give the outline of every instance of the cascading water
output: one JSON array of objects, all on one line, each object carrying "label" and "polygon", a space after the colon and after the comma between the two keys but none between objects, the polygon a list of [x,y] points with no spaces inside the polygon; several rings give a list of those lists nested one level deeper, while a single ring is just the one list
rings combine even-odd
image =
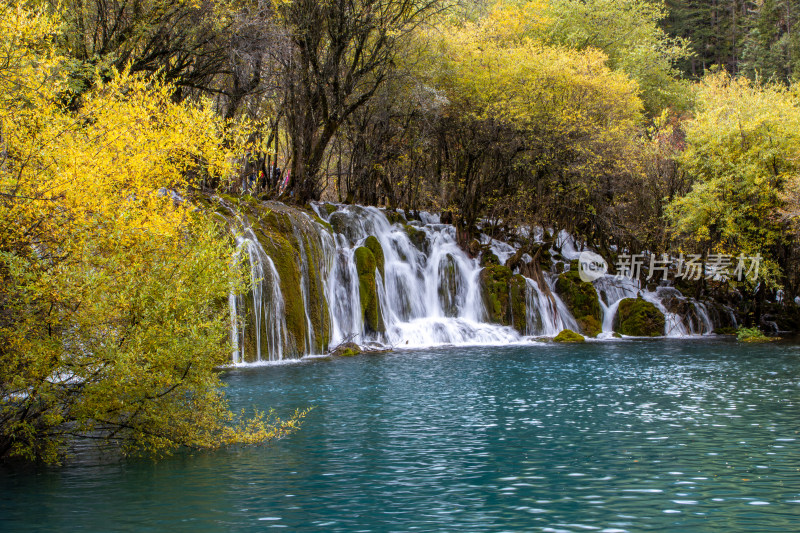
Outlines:
[{"label": "cascading water", "polygon": [[[250,266],[251,289],[247,295],[230,295],[234,363],[283,359],[318,353],[347,342],[395,347],[422,347],[446,344],[500,344],[520,342],[526,338],[555,336],[564,329],[581,330],[579,325],[554,289],[556,276],[542,271],[536,279],[524,278],[525,323],[511,327],[489,322],[479,260],[469,257],[457,244],[455,227],[440,223],[438,216],[421,213],[419,221],[390,222],[385,213],[376,207],[315,205],[316,222],[307,213],[269,202],[264,209],[283,218],[283,238],[262,229],[257,236],[247,217],[231,207],[228,220],[236,236],[239,253],[244,254]],[[654,291],[641,290],[636,282],[605,275],[594,282],[602,307],[602,337],[611,337],[616,310],[621,300],[640,296],[654,304],[666,317],[665,335],[672,336],[710,333],[714,328],[705,305],[683,297],[677,290],[662,286]],[[368,237],[379,244],[381,260],[369,273],[359,272],[357,249],[369,246]],[[562,230],[556,237],[556,249],[567,261],[581,254],[571,236]],[[481,240],[504,264],[517,253],[514,247],[482,235]],[[371,324],[364,318],[369,299],[364,279],[373,280],[379,320]],[[296,267],[288,272],[298,290],[292,293],[275,263]],[[544,231],[540,228],[521,230],[541,244]],[[513,304],[510,291],[506,293],[509,309]],[[522,262],[531,263],[530,255],[522,254]]]},{"label": "cascading water", "polygon": [[[237,236],[237,254],[246,251],[250,272],[250,291],[248,295],[230,293],[229,304],[231,311],[231,331],[234,350],[233,363],[241,363],[245,361],[245,348],[252,341],[257,362],[263,360],[279,360],[283,358],[283,349],[287,336],[284,302],[280,287],[280,278],[272,260],[264,251],[245,219],[241,219],[243,234]],[[252,324],[254,340],[248,337],[248,324]],[[246,319],[249,313],[251,320]]]},{"label": "cascading water", "polygon": [[654,304],[659,311],[665,316],[665,337],[679,337],[713,333],[714,325],[704,304],[685,297],[678,290],[668,286],[658,287],[652,291],[640,288],[639,282],[626,277],[621,277],[610,275],[606,275],[592,282],[598,293],[603,314],[602,329],[604,338],[612,335],[614,319],[621,301],[626,298],[634,298],[641,297],[645,300]]},{"label": "cascading water", "polygon": [[[439,223],[435,217],[428,220],[432,223],[410,227],[416,236],[414,243],[405,228],[390,223],[382,211],[373,207],[343,206],[329,216],[320,210],[320,215],[327,218],[336,231],[338,261],[327,284],[327,297],[333,302],[331,319],[332,325],[331,346],[350,340],[360,343],[378,342],[392,346],[429,346],[439,344],[493,344],[521,341],[521,336],[512,328],[484,323],[486,315],[480,293],[479,266],[477,260],[469,258],[455,241],[455,227]],[[384,255],[384,274],[376,273],[379,304],[385,328],[383,333],[366,333],[359,306],[358,280],[353,257],[353,248],[361,246],[370,235],[378,239]]]},{"label": "cascading water", "polygon": [[535,280],[526,277],[526,299],[527,317],[526,334],[533,336],[554,336],[564,329],[578,330],[579,326],[560,298],[553,291],[551,286],[547,292],[543,291]]}]

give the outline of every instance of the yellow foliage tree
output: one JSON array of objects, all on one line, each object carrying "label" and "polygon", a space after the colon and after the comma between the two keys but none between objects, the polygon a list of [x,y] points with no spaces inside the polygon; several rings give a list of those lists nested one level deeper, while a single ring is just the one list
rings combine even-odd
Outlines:
[{"label": "yellow foliage tree", "polygon": [[240,271],[230,266],[231,245],[210,217],[198,210],[186,194],[193,181],[205,176],[218,178],[231,174],[236,135],[205,105],[176,104],[171,98],[173,87],[122,72],[85,95],[76,113],[61,105],[68,87],[67,61],[57,54],[51,38],[57,31],[57,22],[40,12],[6,4],[0,10],[0,277],[0,455],[57,461],[70,439],[79,437],[117,443],[126,451],[166,452],[178,446],[212,447],[233,442],[255,442],[278,436],[296,427],[298,416],[281,423],[262,413],[248,420],[230,413],[214,367],[229,360],[226,295],[240,285]]},{"label": "yellow foliage tree", "polygon": [[[544,23],[536,4],[499,4],[482,20],[453,29],[445,35],[443,48],[446,59],[435,82],[446,93],[449,103],[446,112],[453,122],[464,124],[464,134],[457,144],[464,153],[466,163],[455,169],[455,178],[462,193],[458,197],[483,203],[491,201],[508,206],[508,194],[526,198],[521,209],[529,214],[534,204],[542,206],[541,197],[553,198],[557,194],[558,210],[589,212],[599,181],[628,171],[628,161],[635,161],[636,139],[642,119],[642,107],[637,84],[622,72],[608,69],[606,54],[594,49],[578,50],[546,45],[533,38],[516,35],[516,29],[533,27]],[[482,205],[461,206],[462,213],[477,215]],[[561,215],[550,211],[548,223],[553,222]],[[453,135],[462,130],[450,126]],[[539,198],[531,197],[538,190]]]},{"label": "yellow foliage tree", "polygon": [[697,114],[687,130],[687,147],[680,159],[681,167],[693,180],[692,191],[673,201],[668,210],[674,231],[685,247],[706,252],[753,256],[760,254],[764,259],[760,272],[770,285],[780,286],[785,273],[784,268],[790,262],[789,231],[782,212],[792,219],[792,204],[796,205],[796,187],[800,173],[800,100],[797,92],[778,84],[758,84],[743,78],[733,78],[723,72],[706,77],[699,89]]}]

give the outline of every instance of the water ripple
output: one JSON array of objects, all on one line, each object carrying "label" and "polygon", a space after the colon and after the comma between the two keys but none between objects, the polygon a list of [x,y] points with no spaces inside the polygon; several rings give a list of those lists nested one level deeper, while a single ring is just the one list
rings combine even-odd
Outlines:
[{"label": "water ripple", "polygon": [[100,465],[80,461],[61,470],[40,469],[35,472],[1,471],[0,529],[34,531],[59,529],[120,530],[254,531],[276,526],[295,531],[675,531],[800,531],[800,402],[797,378],[800,368],[795,346],[742,347],[728,341],[632,341],[572,346],[447,349],[230,371],[227,377],[234,407],[275,407],[282,413],[314,405],[302,431],[270,447],[227,450],[216,453],[178,456],[162,462],[137,461]]}]

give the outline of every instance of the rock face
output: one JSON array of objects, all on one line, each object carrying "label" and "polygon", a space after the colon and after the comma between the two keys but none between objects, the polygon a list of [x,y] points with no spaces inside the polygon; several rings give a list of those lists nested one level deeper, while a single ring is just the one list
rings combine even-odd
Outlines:
[{"label": "rock face", "polygon": [[385,278],[385,260],[383,250],[381,244],[375,236],[370,235],[365,241],[364,246],[372,252],[375,259],[376,265],[380,273],[382,278]]},{"label": "rock face", "polygon": [[481,288],[485,308],[490,322],[511,326],[524,334],[526,327],[526,282],[524,277],[520,275],[513,275],[508,267],[496,264],[487,266],[480,272]]},{"label": "rock face", "polygon": [[626,298],[620,301],[617,314],[615,318],[615,330],[624,335],[635,336],[653,337],[664,335],[665,321],[665,317],[654,304],[643,299]]},{"label": "rock face", "polygon": [[461,289],[462,280],[460,279],[459,272],[456,266],[455,261],[451,254],[446,254],[441,260],[439,264],[439,277],[438,294],[445,316],[452,317],[458,316],[458,295]]},{"label": "rock face", "polygon": [[576,319],[584,334],[591,337],[595,337],[602,331],[601,320],[601,308],[597,292],[592,284],[581,280],[577,268],[577,262],[573,262],[571,269],[559,275],[556,285],[556,290]]},{"label": "rock face", "polygon": [[565,329],[560,332],[553,340],[553,342],[564,343],[580,343],[585,342],[585,338],[581,335],[569,329]]},{"label": "rock face", "polygon": [[283,297],[283,306],[281,313],[285,318],[286,338],[276,339],[269,331],[271,318],[265,315],[259,319],[255,316],[259,311],[265,312],[253,305],[252,292],[243,299],[243,336],[241,349],[247,362],[255,360],[255,346],[260,338],[262,358],[269,354],[269,342],[275,341],[282,345],[283,357],[290,358],[299,357],[307,353],[321,353],[327,348],[330,332],[330,318],[326,300],[323,275],[325,256],[323,237],[324,233],[313,219],[300,211],[276,202],[258,202],[247,197],[237,198],[222,196],[220,205],[215,208],[224,216],[245,221],[263,251],[271,260],[278,275],[280,291]]},{"label": "rock face", "polygon": [[359,281],[360,301],[362,314],[367,331],[381,333],[385,331],[385,327],[380,310],[377,288],[376,272],[377,264],[376,259],[372,251],[367,246],[360,246],[355,251],[355,258]]}]

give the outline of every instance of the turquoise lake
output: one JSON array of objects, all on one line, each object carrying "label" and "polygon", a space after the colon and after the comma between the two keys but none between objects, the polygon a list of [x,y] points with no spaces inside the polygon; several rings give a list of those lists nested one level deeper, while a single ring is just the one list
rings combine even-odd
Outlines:
[{"label": "turquoise lake", "polygon": [[298,433],[268,446],[177,456],[160,461],[77,458],[61,468],[5,468],[0,471],[0,531],[261,531],[278,527],[290,531],[609,531],[800,531],[800,344],[742,345],[726,338],[612,341],[570,345],[446,348],[232,370],[225,377],[232,402],[236,407],[273,407],[284,416],[296,408],[315,407]]}]

